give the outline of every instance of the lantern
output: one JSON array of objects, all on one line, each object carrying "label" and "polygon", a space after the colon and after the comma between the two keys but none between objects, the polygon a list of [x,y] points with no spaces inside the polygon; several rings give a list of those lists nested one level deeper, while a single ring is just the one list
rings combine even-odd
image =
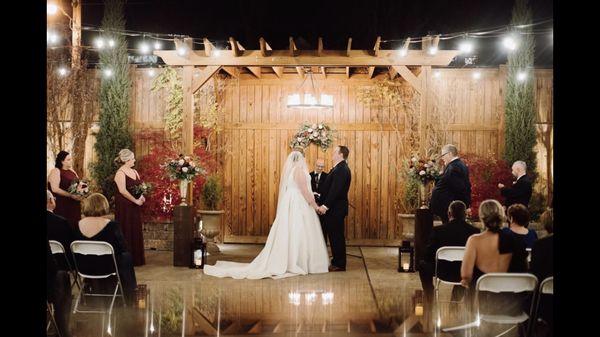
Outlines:
[{"label": "lantern", "polygon": [[194,238],[192,242],[191,253],[191,263],[190,268],[203,269],[206,259],[206,245],[204,242],[203,237],[201,233],[202,227],[202,221],[200,221],[198,228],[194,233]]},{"label": "lantern", "polygon": [[411,246],[410,241],[403,241],[401,246],[399,248],[399,261],[398,272],[414,272],[414,248]]},{"label": "lantern", "polygon": [[147,292],[147,288],[145,284],[140,284],[137,286],[136,293],[136,301],[137,307],[141,309],[145,309],[146,307]]}]

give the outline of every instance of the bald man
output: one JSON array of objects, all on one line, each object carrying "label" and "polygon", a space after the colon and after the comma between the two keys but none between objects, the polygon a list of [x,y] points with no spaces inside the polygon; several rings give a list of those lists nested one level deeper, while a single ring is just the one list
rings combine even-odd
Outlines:
[{"label": "bald man", "polygon": [[[311,180],[311,185],[313,193],[315,197],[315,201],[319,204],[319,198],[321,194],[320,188],[329,173],[324,172],[325,163],[323,159],[317,159],[315,163],[315,171],[310,172]],[[324,236],[326,243],[327,241],[327,237],[326,230],[324,226],[323,216],[319,214],[319,218],[321,223]]]},{"label": "bald man", "polygon": [[507,208],[514,204],[522,204],[528,207],[532,194],[532,180],[526,175],[527,164],[523,161],[515,161],[512,166],[512,173],[516,180],[512,186],[505,186],[501,183],[497,185],[502,195],[505,199],[505,205]]}]

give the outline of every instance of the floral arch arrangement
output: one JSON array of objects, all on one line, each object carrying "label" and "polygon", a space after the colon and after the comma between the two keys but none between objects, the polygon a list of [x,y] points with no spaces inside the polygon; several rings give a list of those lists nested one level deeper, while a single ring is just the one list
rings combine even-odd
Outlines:
[{"label": "floral arch arrangement", "polygon": [[324,123],[314,124],[310,124],[305,121],[300,127],[297,133],[293,137],[290,143],[290,147],[293,148],[299,146],[304,148],[308,147],[312,143],[313,143],[320,147],[324,152],[332,145],[334,138],[333,133],[335,132],[328,125]]}]

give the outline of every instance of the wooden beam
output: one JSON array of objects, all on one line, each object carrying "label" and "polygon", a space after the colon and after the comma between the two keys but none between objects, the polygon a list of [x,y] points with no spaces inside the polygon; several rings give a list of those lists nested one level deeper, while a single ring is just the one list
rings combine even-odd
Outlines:
[{"label": "wooden beam", "polygon": [[420,101],[419,124],[419,137],[421,141],[419,142],[420,150],[419,148],[421,154],[425,155],[428,148],[428,134],[429,106],[429,82],[431,71],[431,66],[423,66],[422,71],[420,75],[421,81]]},{"label": "wooden beam", "polygon": [[296,330],[296,334],[300,333],[304,327],[304,322],[303,320],[297,325]]},{"label": "wooden beam", "polygon": [[349,38],[348,40],[346,52],[346,56],[350,57],[351,55],[351,50],[352,38]]},{"label": "wooden beam", "polygon": [[[377,57],[379,56],[379,52],[381,40],[381,36],[378,36],[375,43],[373,50],[374,51],[373,55]],[[375,67],[374,68],[373,66],[368,68],[368,78],[371,79],[374,73]]]},{"label": "wooden beam", "polygon": [[409,49],[411,39],[410,37],[406,39],[403,44],[402,49],[403,49],[408,51]]},{"label": "wooden beam", "polygon": [[302,67],[296,67],[296,69],[301,79],[303,79],[305,75],[304,68]]},{"label": "wooden beam", "polygon": [[222,67],[224,71],[225,71],[233,77],[235,78],[239,78],[239,74],[240,74],[239,68],[235,67],[231,67],[225,66],[227,67]]},{"label": "wooden beam", "polygon": [[403,65],[399,66],[394,66],[391,67],[394,68],[406,81],[412,85],[415,90],[420,93],[422,94],[421,82],[407,67]]},{"label": "wooden beam", "polygon": [[234,321],[225,329],[224,329],[222,333],[225,334],[237,334],[241,332],[241,325],[239,321],[237,320],[235,321]]},{"label": "wooden beam", "polygon": [[212,53],[213,48],[214,50],[214,45],[207,39],[209,38],[204,38],[203,40],[205,55],[208,57],[210,57]]},{"label": "wooden beam", "polygon": [[371,333],[376,333],[377,331],[376,326],[374,322],[374,320],[369,320],[369,325]]},{"label": "wooden beam", "polygon": [[209,320],[205,318],[197,307],[194,307],[192,312],[194,320],[194,325],[198,326],[202,332],[204,332],[209,335],[215,335],[218,333],[216,328],[212,326],[212,325]]},{"label": "wooden beam", "polygon": [[459,50],[440,50],[434,55],[429,55],[423,50],[410,50],[407,55],[403,57],[395,50],[380,50],[378,57],[371,55],[372,51],[364,50],[343,50],[323,50],[320,57],[315,50],[304,50],[300,56],[291,56],[291,51],[273,50],[269,57],[263,57],[260,50],[245,50],[242,56],[236,57],[233,50],[222,50],[219,57],[209,57],[201,53],[191,51],[184,57],[178,55],[176,51],[158,50],[153,53],[161,58],[165,63],[172,66],[183,66],[188,65],[203,66],[210,65],[233,66],[287,66],[291,67],[296,66],[358,67],[404,65],[416,66],[421,65],[446,66],[459,54]]},{"label": "wooden beam", "polygon": [[398,337],[402,336],[406,336],[406,332],[410,331],[420,320],[417,316],[413,315],[411,315],[398,326],[393,332],[394,336]]},{"label": "wooden beam", "polygon": [[[182,38],[184,39],[175,38],[174,41],[176,49],[175,52],[179,57],[188,60],[193,53],[193,39],[191,38]],[[177,54],[177,50],[181,47],[185,47],[184,46],[186,47],[188,51],[184,56],[180,56]]]},{"label": "wooden beam", "polygon": [[297,48],[293,39],[293,37],[289,37],[289,54],[291,57],[295,57],[296,56],[296,52]]},{"label": "wooden beam", "polygon": [[279,78],[281,78],[283,74],[283,68],[285,67],[272,67],[274,71]]},{"label": "wooden beam", "polygon": [[368,77],[370,80],[373,76],[375,68],[373,65],[372,67],[368,67]]},{"label": "wooden beam", "polygon": [[321,328],[321,333],[325,333],[327,330],[328,321],[326,320],[325,319]]},{"label": "wooden beam", "polygon": [[421,50],[425,52],[427,52],[430,46],[432,41],[432,37],[430,36],[426,36],[422,38],[421,46]]},{"label": "wooden beam", "polygon": [[229,37],[229,42],[232,50],[235,57],[238,57],[242,55],[242,53],[237,42],[233,37]]},{"label": "wooden beam", "polygon": [[271,54],[269,52],[267,52],[272,50],[270,46],[268,44],[265,39],[261,37],[259,40],[260,48],[261,52],[261,56],[266,57],[267,57]]},{"label": "wooden beam", "polygon": [[326,79],[326,69],[325,67],[321,67],[322,78],[325,79]]},{"label": "wooden beam", "polygon": [[320,37],[318,38],[318,42],[317,55],[320,56],[321,56],[323,49],[323,42],[322,37]]},{"label": "wooden beam", "polygon": [[396,76],[398,73],[394,67],[392,66],[390,67],[389,68],[389,75],[391,80],[393,80]]},{"label": "wooden beam", "polygon": [[[199,75],[198,77],[194,77],[192,82],[192,95],[198,91],[214,74],[218,72],[221,67],[222,66],[207,66],[207,67],[200,71]],[[184,100],[185,98],[185,92],[184,94]]]},{"label": "wooden beam", "polygon": [[346,77],[349,79],[351,75],[350,68],[351,67],[346,67]]},{"label": "wooden beam", "polygon": [[281,321],[279,323],[278,321],[273,330],[273,333],[278,333],[282,331],[282,325],[283,325]]},{"label": "wooden beam", "polygon": [[182,143],[183,147],[182,152],[186,155],[191,155],[193,152],[193,122],[194,118],[193,114],[194,108],[193,95],[195,91],[193,78],[194,66],[184,66],[183,69],[182,79],[183,101],[183,108]]},{"label": "wooden beam", "polygon": [[434,36],[431,43],[431,47],[438,48],[439,40],[440,40],[440,36],[439,35],[435,35],[437,36]]},{"label": "wooden beam", "polygon": [[262,320],[258,320],[248,331],[247,334],[259,334],[263,331],[262,330],[263,325]]},{"label": "wooden beam", "polygon": [[261,78],[261,67],[259,66],[255,66],[257,67],[246,67],[252,74],[258,78]]}]

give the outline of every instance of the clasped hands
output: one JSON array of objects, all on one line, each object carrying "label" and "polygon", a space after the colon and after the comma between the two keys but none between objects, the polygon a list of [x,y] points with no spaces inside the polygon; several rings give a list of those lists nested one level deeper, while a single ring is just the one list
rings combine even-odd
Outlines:
[{"label": "clasped hands", "polygon": [[326,213],[327,209],[323,206],[319,206],[315,204],[313,207],[318,214],[320,215],[324,215]]}]

